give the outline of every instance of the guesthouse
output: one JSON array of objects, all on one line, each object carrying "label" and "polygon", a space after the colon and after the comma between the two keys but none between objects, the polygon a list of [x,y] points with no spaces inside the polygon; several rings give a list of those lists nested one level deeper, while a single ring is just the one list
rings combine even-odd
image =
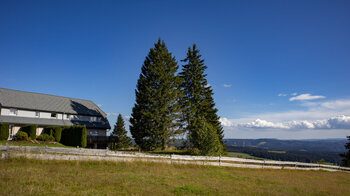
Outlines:
[{"label": "guesthouse", "polygon": [[51,126],[58,126],[85,125],[87,129],[87,136],[106,136],[107,129],[110,129],[110,125],[108,121],[107,116],[96,104],[89,100],[87,100],[72,98],[45,94],[0,88],[0,123],[9,123],[9,141],[17,133],[21,126],[34,124],[37,125],[36,135],[40,135],[44,127]]}]

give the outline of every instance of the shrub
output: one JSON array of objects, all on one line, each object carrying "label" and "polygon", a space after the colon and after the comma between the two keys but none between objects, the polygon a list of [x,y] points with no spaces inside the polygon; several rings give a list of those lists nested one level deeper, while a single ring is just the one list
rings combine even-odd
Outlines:
[{"label": "shrub", "polygon": [[48,126],[50,127],[45,127],[42,133],[45,134],[49,135],[54,137],[56,142],[60,142],[61,138],[62,128],[58,126]]},{"label": "shrub", "polygon": [[54,135],[53,134],[54,127],[52,126],[48,126],[50,127],[45,127],[42,132],[41,134],[46,134],[50,136]]},{"label": "shrub", "polygon": [[53,136],[54,136],[56,142],[60,142],[61,139],[62,129],[61,127],[55,127]]},{"label": "shrub", "polygon": [[27,125],[22,127],[21,127],[19,131],[21,131],[26,132],[29,138],[32,139],[36,139],[36,132],[37,126],[35,125]]},{"label": "shrub", "polygon": [[9,124],[5,123],[1,124],[0,125],[0,140],[7,140],[9,136]]},{"label": "shrub", "polygon": [[38,138],[37,136],[37,140],[44,141],[53,141],[56,139],[54,137],[49,135],[45,133],[43,134],[41,134]]},{"label": "shrub", "polygon": [[86,126],[74,125],[70,127],[64,127],[62,131],[61,139],[61,143],[68,146],[75,146],[86,147],[87,143],[87,133]]},{"label": "shrub", "polygon": [[26,132],[22,131],[18,131],[16,135],[15,136],[15,140],[22,141],[27,141],[28,139],[28,134]]}]

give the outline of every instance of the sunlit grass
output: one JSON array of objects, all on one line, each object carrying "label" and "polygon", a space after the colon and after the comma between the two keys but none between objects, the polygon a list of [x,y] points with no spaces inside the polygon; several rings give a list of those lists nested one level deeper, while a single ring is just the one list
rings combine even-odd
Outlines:
[{"label": "sunlit grass", "polygon": [[116,162],[82,161],[53,161],[31,160],[22,158],[18,159],[0,160],[0,185],[1,195],[131,195],[244,195],[343,195],[350,192],[350,174],[342,172],[330,172],[308,171],[253,169],[225,168],[221,167],[141,162]]},{"label": "sunlit grass", "polygon": [[44,146],[53,147],[66,147],[71,148],[73,147],[62,145],[64,144],[58,143],[35,143],[29,142],[23,143],[25,142],[8,141],[0,141],[0,145],[6,145],[7,142],[9,146],[37,146],[46,147]]},{"label": "sunlit grass", "polygon": [[255,157],[245,153],[233,152],[228,152],[228,156],[233,157],[239,158],[252,159],[263,160],[263,158]]}]

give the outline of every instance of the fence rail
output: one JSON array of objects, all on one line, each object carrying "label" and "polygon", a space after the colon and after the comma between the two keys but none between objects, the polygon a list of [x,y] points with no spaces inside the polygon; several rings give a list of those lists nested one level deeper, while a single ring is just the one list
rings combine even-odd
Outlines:
[{"label": "fence rail", "polygon": [[[3,151],[2,158],[15,157],[24,157],[49,160],[53,159],[58,160],[96,160],[119,161],[135,161],[139,160],[143,161],[162,162],[188,164],[212,165],[230,167],[253,168],[284,169],[318,170],[335,171],[346,171],[350,172],[350,168],[330,165],[311,163],[307,163],[284,161],[255,160],[251,159],[236,158],[232,157],[210,156],[173,155],[165,155],[145,153],[135,152],[115,151],[99,149],[73,148],[47,147],[17,146],[0,146],[0,151]],[[31,153],[36,152],[38,153]]]}]

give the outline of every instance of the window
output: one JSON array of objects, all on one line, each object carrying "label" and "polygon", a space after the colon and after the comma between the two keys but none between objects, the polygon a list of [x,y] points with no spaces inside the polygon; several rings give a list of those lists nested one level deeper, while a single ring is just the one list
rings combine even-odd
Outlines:
[{"label": "window", "polygon": [[66,118],[69,119],[71,118],[71,115],[70,114],[66,114]]},{"label": "window", "polygon": [[18,112],[18,110],[16,109],[10,109],[10,111],[9,115],[13,115],[17,116]]},{"label": "window", "polygon": [[90,117],[90,121],[97,121],[97,117]]},{"label": "window", "polygon": [[90,130],[90,135],[93,136],[98,136],[99,134],[98,130],[92,130],[91,132]]},{"label": "window", "polygon": [[51,113],[51,118],[57,118],[57,114],[55,113]]},{"label": "window", "polygon": [[35,117],[40,117],[40,112],[35,111],[37,112],[35,112]]}]

